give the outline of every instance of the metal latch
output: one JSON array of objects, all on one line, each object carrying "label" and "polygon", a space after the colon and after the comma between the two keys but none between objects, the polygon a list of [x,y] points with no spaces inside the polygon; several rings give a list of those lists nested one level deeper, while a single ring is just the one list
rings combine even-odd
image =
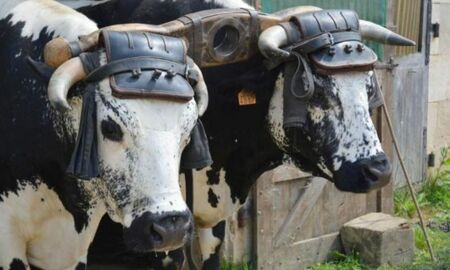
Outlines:
[{"label": "metal latch", "polygon": [[399,64],[394,62],[394,57],[390,57],[387,63],[381,62],[383,63],[376,63],[375,65],[375,69],[382,70],[387,70],[391,71],[395,68],[399,66]]},{"label": "metal latch", "polygon": [[431,29],[432,34],[433,32],[433,38],[438,38],[440,35],[440,24],[438,23],[433,23]]}]

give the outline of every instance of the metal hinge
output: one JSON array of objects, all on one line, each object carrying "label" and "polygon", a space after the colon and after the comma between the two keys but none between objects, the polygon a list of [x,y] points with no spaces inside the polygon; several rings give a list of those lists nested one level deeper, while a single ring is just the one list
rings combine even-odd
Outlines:
[{"label": "metal hinge", "polygon": [[433,38],[438,38],[440,35],[440,24],[438,23],[433,23],[431,26],[431,31],[433,35]]},{"label": "metal hinge", "polygon": [[394,57],[390,57],[387,63],[384,62],[380,63],[376,63],[375,65],[375,69],[382,70],[387,70],[391,71],[398,66],[399,66],[399,64],[394,62]]}]

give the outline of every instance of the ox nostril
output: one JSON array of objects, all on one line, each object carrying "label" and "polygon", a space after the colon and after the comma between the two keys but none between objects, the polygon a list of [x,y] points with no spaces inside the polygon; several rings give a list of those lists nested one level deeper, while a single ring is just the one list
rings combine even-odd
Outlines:
[{"label": "ox nostril", "polygon": [[150,225],[150,234],[152,237],[154,241],[161,242],[163,241],[163,236],[167,234],[167,230],[163,227],[157,224],[154,224]]},{"label": "ox nostril", "polygon": [[378,173],[369,166],[364,166],[362,169],[363,175],[364,175],[366,179],[368,179],[373,182],[376,182],[378,179]]},{"label": "ox nostril", "polygon": [[384,155],[380,155],[373,158],[366,160],[366,162],[362,167],[362,174],[364,175],[365,179],[373,183],[377,182],[382,183],[383,183],[387,182],[391,173],[391,166],[386,156]]}]

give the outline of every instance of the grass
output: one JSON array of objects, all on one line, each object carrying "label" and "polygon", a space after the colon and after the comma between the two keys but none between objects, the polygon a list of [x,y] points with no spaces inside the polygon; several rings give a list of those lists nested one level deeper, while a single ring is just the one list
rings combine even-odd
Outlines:
[{"label": "grass", "polygon": [[[407,189],[399,190],[395,192],[394,197],[395,212],[397,216],[408,218],[414,226],[416,245],[416,254],[415,259],[412,265],[400,267],[390,267],[372,268],[363,264],[356,253],[351,256],[335,253],[331,262],[314,265],[308,270],[450,270],[450,232],[445,232],[447,228],[439,228],[439,224],[450,224],[450,147],[441,150],[441,157],[439,166],[428,178],[417,194],[418,199],[420,206],[424,213],[425,218],[431,225],[428,231],[434,251],[438,259],[438,263],[431,263],[424,237],[420,228],[417,224],[418,219],[416,213],[415,207]],[[249,264],[234,265],[225,262],[222,267],[222,270],[251,270],[255,269]]]},{"label": "grass", "polygon": [[377,269],[366,266],[361,263],[357,255],[348,256],[340,254],[334,258],[332,262],[316,265],[310,268],[310,270],[450,270],[450,232],[445,232],[445,228],[439,228],[440,224],[450,224],[450,148],[441,149],[441,160],[437,170],[430,175],[417,194],[419,204],[424,213],[425,219],[433,225],[428,230],[432,245],[438,259],[438,263],[431,263],[427,247],[421,228],[417,224],[418,220],[414,204],[408,190],[404,189],[396,191],[394,195],[395,215],[410,219],[414,226],[416,245],[416,256],[412,265],[400,267],[382,267]]},{"label": "grass", "polygon": [[238,264],[234,264],[225,261],[225,262],[222,263],[221,269],[224,270],[251,270],[256,269],[250,264],[244,263]]}]

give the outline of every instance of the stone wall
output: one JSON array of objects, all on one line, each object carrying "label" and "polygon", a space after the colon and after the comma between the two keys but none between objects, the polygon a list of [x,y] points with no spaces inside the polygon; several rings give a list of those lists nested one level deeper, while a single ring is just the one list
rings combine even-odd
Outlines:
[{"label": "stone wall", "polygon": [[436,155],[436,165],[439,158],[439,150],[443,147],[450,146],[450,0],[433,0],[432,19],[432,23],[440,23],[440,35],[437,39],[432,37],[429,85],[428,127],[427,139],[428,153],[434,152]]}]

